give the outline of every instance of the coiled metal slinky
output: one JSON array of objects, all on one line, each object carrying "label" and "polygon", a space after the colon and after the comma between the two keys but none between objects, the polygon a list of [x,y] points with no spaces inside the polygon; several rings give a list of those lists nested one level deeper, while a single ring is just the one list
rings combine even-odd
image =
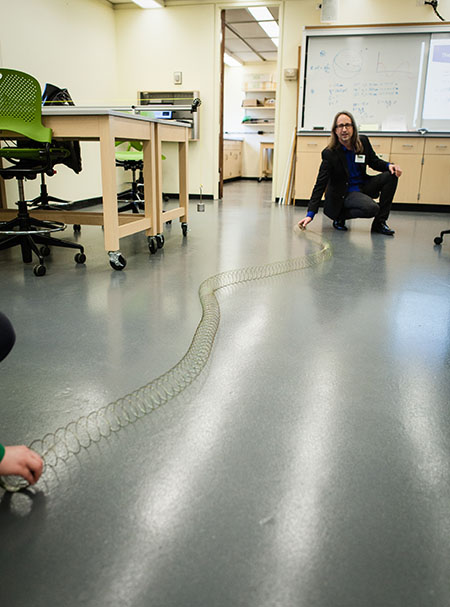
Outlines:
[{"label": "coiled metal slinky", "polygon": [[[133,392],[101,408],[70,422],[65,426],[45,435],[42,439],[35,440],[28,446],[41,455],[44,461],[44,470],[40,480],[44,479],[55,469],[58,462],[65,462],[72,455],[76,454],[154,411],[184,391],[199,375],[204,368],[209,358],[220,321],[220,307],[215,293],[222,288],[251,281],[264,279],[312,267],[330,258],[332,253],[330,244],[322,241],[314,233],[308,232],[308,239],[316,242],[320,246],[317,252],[292,259],[220,273],[207,278],[199,287],[199,296],[202,308],[202,316],[188,350],[178,363],[165,373]],[[6,491],[15,492],[28,486],[27,480],[14,476],[2,476],[0,480],[0,484]]]}]

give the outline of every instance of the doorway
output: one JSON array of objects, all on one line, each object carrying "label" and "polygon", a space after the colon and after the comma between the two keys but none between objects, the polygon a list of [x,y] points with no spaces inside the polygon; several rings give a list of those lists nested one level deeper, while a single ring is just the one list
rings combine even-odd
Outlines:
[{"label": "doorway", "polygon": [[274,134],[276,103],[276,82],[278,55],[279,23],[279,6],[273,7],[253,7],[222,10],[221,14],[222,36],[222,49],[220,126],[219,149],[219,198],[223,198],[223,184],[230,180],[241,178],[264,180],[271,178],[274,149]]}]

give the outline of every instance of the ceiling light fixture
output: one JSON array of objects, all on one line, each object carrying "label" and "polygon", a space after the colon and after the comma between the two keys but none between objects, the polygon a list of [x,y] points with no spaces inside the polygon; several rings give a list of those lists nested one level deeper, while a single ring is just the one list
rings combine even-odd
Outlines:
[{"label": "ceiling light fixture", "polygon": [[157,8],[163,8],[164,6],[164,0],[133,0],[133,2],[142,8],[148,9]]},{"label": "ceiling light fixture", "polygon": [[249,7],[247,9],[257,21],[259,26],[265,31],[270,38],[279,38],[279,27],[277,23],[270,12],[266,7],[257,7],[253,8]]},{"label": "ceiling light fixture", "polygon": [[232,67],[240,67],[244,64],[241,61],[234,57],[229,54],[230,53],[225,52],[224,55],[224,63],[229,66]]},{"label": "ceiling light fixture", "polygon": [[265,7],[247,7],[247,9],[257,21],[271,21],[274,19],[272,15],[269,10]]}]

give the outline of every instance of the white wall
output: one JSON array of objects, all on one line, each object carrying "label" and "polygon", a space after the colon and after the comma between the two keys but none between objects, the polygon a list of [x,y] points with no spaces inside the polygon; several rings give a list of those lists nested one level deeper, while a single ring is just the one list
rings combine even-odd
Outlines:
[{"label": "white wall", "polygon": [[[215,91],[216,66],[215,59],[216,39],[214,3],[169,7],[151,10],[132,8],[116,11],[117,39],[117,62],[121,97],[124,103],[135,103],[138,90],[160,91],[199,91],[202,104],[199,110],[200,124],[200,141],[189,143],[189,192],[198,194],[201,184],[205,195],[216,191],[218,178],[218,128],[214,120],[215,108],[218,103]],[[163,151],[168,160],[163,163],[163,191],[178,192],[178,177],[175,144],[164,144]],[[182,71],[182,85],[173,85],[173,75],[175,71]]]},{"label": "white wall", "polygon": [[[35,76],[43,89],[46,81],[68,89],[77,105],[110,104],[117,96],[117,88],[114,11],[106,0],[13,0],[0,0],[0,64],[4,67],[24,71]],[[57,167],[58,174],[48,180],[48,189],[52,195],[72,200],[101,195],[101,184],[98,143],[82,143],[83,172],[78,176],[62,164]],[[17,198],[17,186],[14,179],[6,182],[9,207]],[[25,182],[26,197],[31,198],[38,194],[39,179]]]}]

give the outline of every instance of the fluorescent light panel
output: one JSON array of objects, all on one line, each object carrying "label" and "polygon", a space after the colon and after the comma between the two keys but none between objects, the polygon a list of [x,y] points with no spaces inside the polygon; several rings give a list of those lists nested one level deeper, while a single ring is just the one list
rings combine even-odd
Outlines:
[{"label": "fluorescent light panel", "polygon": [[[247,7],[247,9],[257,21],[259,25],[267,34],[271,39],[275,39],[279,38],[279,27],[269,10],[265,7]],[[274,42],[277,46],[279,45]]]},{"label": "fluorescent light panel", "polygon": [[133,0],[133,2],[142,8],[160,8],[164,7],[164,0]]},{"label": "fluorescent light panel", "polygon": [[225,52],[224,55],[224,63],[229,66],[232,67],[239,67],[243,65],[243,63],[229,54]]},{"label": "fluorescent light panel", "polygon": [[269,10],[265,7],[247,7],[247,9],[257,21],[272,21],[273,17]]}]

